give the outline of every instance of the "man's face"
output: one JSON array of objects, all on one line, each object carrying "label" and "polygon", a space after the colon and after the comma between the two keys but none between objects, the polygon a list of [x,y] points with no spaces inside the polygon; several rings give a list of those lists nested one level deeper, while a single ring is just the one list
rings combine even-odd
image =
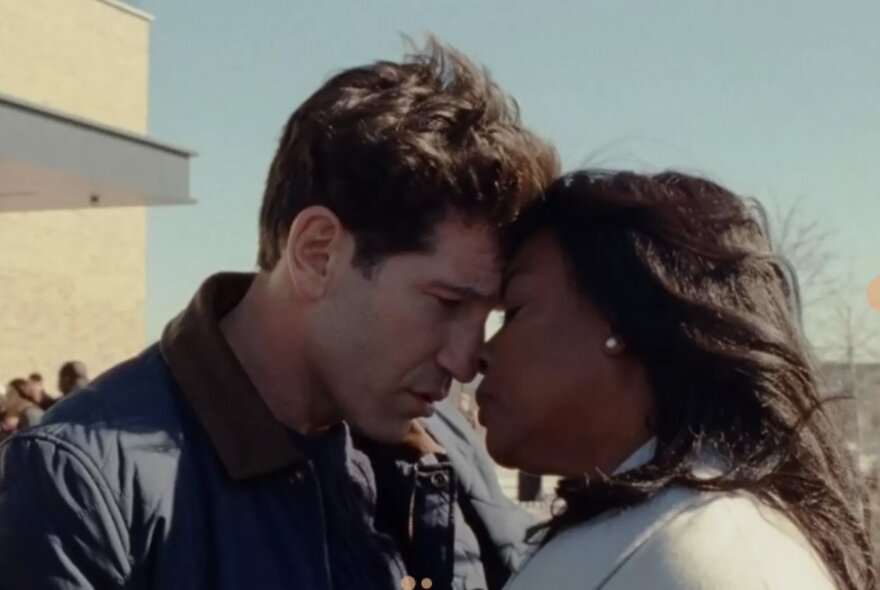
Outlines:
[{"label": "man's face", "polygon": [[25,394],[27,399],[37,402],[42,398],[43,392],[42,382],[33,379],[29,379],[26,383],[25,388]]},{"label": "man's face", "polygon": [[17,430],[19,419],[18,415],[6,414],[0,418],[0,440],[3,440]]},{"label": "man's face", "polygon": [[367,277],[361,269],[352,267],[346,270],[332,296],[328,297],[321,315],[321,333],[315,336],[314,350],[319,373],[340,412],[353,428],[374,439],[387,442],[397,442],[406,434],[414,418],[432,415],[432,404],[447,397],[452,379],[467,383],[476,375],[477,354],[483,341],[485,321],[495,302],[500,283],[500,260],[496,233],[490,226],[451,218],[435,226],[433,247],[430,252],[392,255],[379,264]]},{"label": "man's face", "polygon": [[62,371],[59,375],[59,380],[58,385],[59,391],[63,394],[68,394],[73,387],[73,385],[75,378],[70,372]]}]

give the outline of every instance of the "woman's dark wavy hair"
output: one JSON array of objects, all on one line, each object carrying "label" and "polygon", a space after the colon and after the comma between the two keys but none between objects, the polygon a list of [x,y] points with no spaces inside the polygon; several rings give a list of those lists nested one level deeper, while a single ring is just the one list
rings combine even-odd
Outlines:
[{"label": "woman's dark wavy hair", "polygon": [[[639,469],[597,480],[562,480],[557,491],[562,505],[549,522],[531,532],[545,544],[564,530],[604,512],[644,502],[673,483],[701,490],[747,491],[790,516],[823,558],[842,589],[876,588],[871,545],[861,508],[862,493],[815,364],[799,328],[796,281],[787,264],[775,252],[752,204],[710,181],[671,171],[651,176],[625,172],[585,171],[565,176],[548,189],[545,198],[528,206],[507,235],[510,254],[537,231],[548,229],[555,233],[579,291],[592,302],[646,367],[656,400],[652,424],[657,443],[655,458]],[[717,478],[699,479],[691,470],[705,448],[724,456],[731,468]]]}]

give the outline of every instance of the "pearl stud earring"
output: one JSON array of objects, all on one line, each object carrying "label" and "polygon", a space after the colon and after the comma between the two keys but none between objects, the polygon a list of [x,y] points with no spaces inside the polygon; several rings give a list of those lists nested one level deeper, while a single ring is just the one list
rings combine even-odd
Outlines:
[{"label": "pearl stud earring", "polygon": [[606,351],[610,353],[614,353],[618,352],[622,349],[622,345],[621,341],[617,336],[611,335],[605,340],[604,345]]}]

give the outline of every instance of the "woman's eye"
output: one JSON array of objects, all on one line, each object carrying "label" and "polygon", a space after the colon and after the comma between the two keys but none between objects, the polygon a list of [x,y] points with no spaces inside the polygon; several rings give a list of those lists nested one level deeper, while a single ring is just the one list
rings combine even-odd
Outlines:
[{"label": "woman's eye", "polygon": [[504,322],[505,324],[509,322],[514,319],[514,318],[519,312],[522,308],[522,306],[515,306],[504,309]]}]

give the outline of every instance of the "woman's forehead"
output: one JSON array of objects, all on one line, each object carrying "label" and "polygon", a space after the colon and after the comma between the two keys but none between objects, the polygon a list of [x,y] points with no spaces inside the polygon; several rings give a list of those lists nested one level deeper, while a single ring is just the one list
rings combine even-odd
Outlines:
[{"label": "woman's forehead", "polygon": [[548,279],[561,265],[561,257],[558,242],[550,230],[541,230],[526,240],[510,260],[505,269],[502,289],[504,293],[512,282],[519,282],[529,278],[539,278],[543,281]]}]

